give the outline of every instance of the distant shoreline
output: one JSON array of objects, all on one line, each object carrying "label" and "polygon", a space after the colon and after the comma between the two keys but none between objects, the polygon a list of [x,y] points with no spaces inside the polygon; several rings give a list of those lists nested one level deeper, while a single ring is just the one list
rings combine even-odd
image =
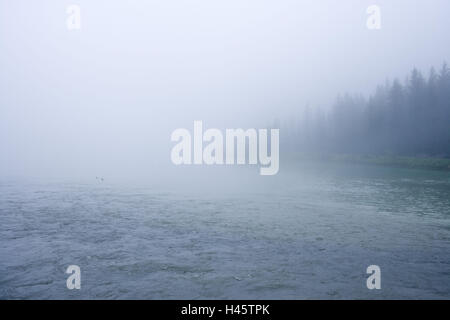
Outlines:
[{"label": "distant shoreline", "polygon": [[383,166],[418,169],[426,169],[444,171],[450,171],[450,158],[444,158],[425,156],[405,156],[383,155],[368,155],[346,154],[296,154],[297,158],[308,160],[317,160],[342,163],[346,163],[365,164]]},{"label": "distant shoreline", "polygon": [[443,171],[450,171],[450,159],[429,157],[409,157],[401,156],[379,155],[332,155],[330,160],[337,161],[377,165],[419,169],[429,169]]}]

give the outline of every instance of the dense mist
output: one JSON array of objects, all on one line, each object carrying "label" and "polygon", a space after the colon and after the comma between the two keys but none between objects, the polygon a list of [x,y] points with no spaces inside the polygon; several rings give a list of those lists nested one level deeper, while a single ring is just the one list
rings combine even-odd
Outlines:
[{"label": "dense mist", "polygon": [[424,77],[421,72],[415,69],[407,76],[405,82],[395,79],[378,86],[372,95],[367,98],[361,95],[341,94],[331,109],[326,112],[308,107],[303,108],[303,117],[297,121],[287,121],[283,124],[287,150],[302,152],[315,152],[398,155],[409,156],[427,156],[450,157],[450,70],[445,62],[438,72],[432,67],[428,76]]},{"label": "dense mist", "polygon": [[[81,7],[81,30],[68,30],[66,26],[68,1],[0,1],[0,175],[6,176],[69,177],[146,177],[182,174],[170,161],[170,134],[177,128],[192,129],[194,120],[201,120],[207,128],[264,128],[281,124],[280,139],[289,143],[295,151],[316,144],[332,152],[383,152],[395,149],[403,153],[445,153],[438,145],[445,144],[445,137],[431,145],[422,125],[414,134],[414,145],[402,143],[417,125],[431,120],[421,115],[438,116],[431,108],[443,110],[441,97],[432,107],[416,100],[417,108],[428,109],[412,114],[415,119],[393,114],[387,105],[396,103],[385,96],[402,100],[403,107],[394,108],[399,112],[409,112],[415,97],[408,93],[413,85],[430,91],[430,85],[417,74],[415,83],[400,81],[381,87],[376,95],[373,88],[386,80],[407,75],[414,67],[427,72],[432,65],[437,66],[450,57],[448,38],[450,5],[448,1],[375,1],[381,10],[381,30],[367,29],[367,9],[374,1],[298,1],[294,0],[274,1],[117,1],[75,1]],[[326,120],[316,123],[303,111],[306,105],[311,115],[324,113]],[[299,121],[295,125],[298,135],[283,130],[285,121]],[[400,128],[410,128],[395,139],[390,138]],[[442,118],[432,136],[445,125]],[[414,91],[423,101],[428,93]],[[309,139],[310,130],[319,131]],[[335,99],[340,93],[343,97],[335,104]],[[385,120],[392,116],[403,117],[399,119]],[[439,83],[431,85],[438,90]]]},{"label": "dense mist", "polygon": [[[0,0],[0,299],[77,299],[168,299],[174,302],[161,304],[162,313],[183,318],[201,315],[179,310],[209,304],[221,309],[214,316],[257,315],[247,308],[270,304],[270,319],[289,305],[297,315],[305,307],[283,302],[276,307],[276,300],[319,299],[450,299],[450,65],[450,0]],[[159,300],[145,311],[155,313]]]}]

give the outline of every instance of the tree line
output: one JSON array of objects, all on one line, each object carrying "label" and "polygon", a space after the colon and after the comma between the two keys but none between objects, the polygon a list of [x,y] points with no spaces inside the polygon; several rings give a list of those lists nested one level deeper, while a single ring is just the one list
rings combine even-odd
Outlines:
[{"label": "tree line", "polygon": [[384,154],[408,156],[425,156],[450,157],[450,70],[445,62],[437,72],[433,67],[426,77],[417,69],[413,69],[408,77],[402,82],[397,79],[380,84],[371,96],[366,98],[361,95],[353,95],[347,94],[338,96],[332,108],[326,112],[315,108],[306,107],[301,111],[302,115],[298,120],[292,119],[282,124],[282,143],[287,149],[301,152],[305,151],[352,154],[372,154],[377,155]]}]

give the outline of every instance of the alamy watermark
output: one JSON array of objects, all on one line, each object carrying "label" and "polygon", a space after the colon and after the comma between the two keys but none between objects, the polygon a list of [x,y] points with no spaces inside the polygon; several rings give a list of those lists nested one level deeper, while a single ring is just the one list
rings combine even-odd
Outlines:
[{"label": "alamy watermark", "polygon": [[66,9],[66,13],[68,14],[66,22],[66,25],[68,30],[77,30],[81,29],[81,11],[80,6],[76,5],[69,5]]},{"label": "alamy watermark", "polygon": [[66,273],[71,275],[66,279],[66,285],[69,290],[77,289],[81,289],[81,270],[79,266],[75,265],[71,265],[67,267]]},{"label": "alamy watermark", "polygon": [[381,270],[379,266],[377,265],[371,265],[367,267],[366,272],[366,273],[371,275],[366,279],[366,285],[369,290],[376,289],[381,289]]},{"label": "alamy watermark", "polygon": [[[178,143],[174,146],[171,152],[171,161],[176,165],[184,164],[187,165],[193,164],[200,165],[204,164],[209,165],[233,165],[235,164],[242,165],[247,163],[253,165],[260,164],[260,175],[276,175],[279,169],[279,129],[270,129],[270,140],[268,140],[268,129],[248,129],[244,131],[243,129],[226,129],[225,134],[225,144],[224,141],[224,136],[221,130],[213,128],[208,129],[203,132],[203,125],[202,121],[194,121],[193,136],[188,129],[181,128],[174,130],[171,135],[171,140]],[[204,141],[208,143],[206,146],[203,145]]]},{"label": "alamy watermark", "polygon": [[369,30],[377,30],[381,29],[381,10],[379,6],[377,5],[371,5],[366,9],[366,13],[369,15],[366,22],[366,25]]}]

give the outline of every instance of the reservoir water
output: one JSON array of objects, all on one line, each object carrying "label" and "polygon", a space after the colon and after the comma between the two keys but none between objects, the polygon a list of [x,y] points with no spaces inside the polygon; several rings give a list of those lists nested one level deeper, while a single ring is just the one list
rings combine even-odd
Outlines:
[{"label": "reservoir water", "polygon": [[[256,170],[223,169],[226,174],[214,176],[214,169],[198,178],[187,179],[180,185],[175,182],[157,185],[115,183],[106,177],[103,183],[96,181],[53,181],[14,179],[0,179],[0,298],[5,299],[226,299],[250,299],[359,298],[363,299],[400,298],[450,298],[450,174],[446,172],[379,167],[313,164],[301,166],[283,166],[275,177],[260,177]],[[65,269],[70,265],[78,265],[81,269],[81,290],[67,290]],[[369,290],[366,286],[366,267],[377,264],[381,270],[381,290]]]}]

